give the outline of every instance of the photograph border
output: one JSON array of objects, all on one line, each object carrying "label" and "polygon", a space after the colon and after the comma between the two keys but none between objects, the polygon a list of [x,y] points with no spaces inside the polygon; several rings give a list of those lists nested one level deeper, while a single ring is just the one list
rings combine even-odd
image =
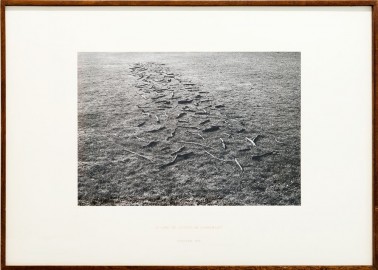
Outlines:
[{"label": "photograph border", "polygon": [[[124,269],[133,270],[145,269],[152,270],[174,269],[183,270],[276,270],[280,269],[295,270],[303,270],[307,269],[314,270],[353,270],[378,269],[378,166],[376,162],[378,154],[378,87],[377,83],[378,69],[378,0],[295,0],[291,1],[285,0],[61,0],[3,0],[1,3],[0,15],[1,31],[1,254],[1,268],[7,270],[35,270],[39,269],[52,270],[58,269],[63,270],[120,270]],[[6,56],[6,51],[5,10],[7,6],[367,6],[372,8],[372,80],[372,123],[373,127],[372,158],[373,171],[372,188],[373,195],[372,210],[373,219],[372,246],[372,265],[362,266],[259,266],[89,266],[10,266],[6,265]]]}]

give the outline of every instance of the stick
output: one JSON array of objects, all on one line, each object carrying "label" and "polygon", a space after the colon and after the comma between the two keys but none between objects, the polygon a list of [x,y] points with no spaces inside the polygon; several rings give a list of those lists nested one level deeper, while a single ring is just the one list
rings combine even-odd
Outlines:
[{"label": "stick", "polygon": [[226,149],[226,145],[223,139],[221,137],[220,139],[222,143],[223,148]]},{"label": "stick", "polygon": [[254,146],[256,146],[255,140],[261,135],[257,135],[252,139],[251,139],[247,137],[246,136],[246,140],[247,140]]},{"label": "stick", "polygon": [[131,153],[147,160],[152,161],[151,159],[147,157],[132,151],[127,149],[122,149],[125,151]]},{"label": "stick", "polygon": [[246,140],[250,142],[253,146],[256,146],[255,142],[251,139],[250,140],[247,136],[246,139]]},{"label": "stick", "polygon": [[198,133],[197,135],[201,137],[203,141],[204,140],[205,140],[203,136],[202,135]]},{"label": "stick", "polygon": [[226,160],[218,158],[209,152],[205,150],[203,150],[204,152],[208,154],[212,157],[223,162],[230,162],[233,160]]},{"label": "stick", "polygon": [[160,120],[158,116],[156,114],[155,117],[157,121],[157,123],[160,123]]},{"label": "stick", "polygon": [[243,170],[243,168],[240,164],[236,158],[234,158],[234,159],[236,163],[239,167],[242,172]]},{"label": "stick", "polygon": [[257,135],[251,140],[255,141],[260,135]]}]

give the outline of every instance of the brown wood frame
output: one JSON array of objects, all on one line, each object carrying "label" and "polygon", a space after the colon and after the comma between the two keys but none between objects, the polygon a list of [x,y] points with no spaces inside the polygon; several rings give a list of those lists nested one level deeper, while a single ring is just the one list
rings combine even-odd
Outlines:
[{"label": "brown wood frame", "polygon": [[[363,270],[378,270],[378,166],[377,162],[378,154],[378,40],[378,0],[260,0],[3,0],[1,2],[0,14],[1,32],[1,253],[0,251],[1,260],[0,269],[9,270],[139,270],[143,269],[152,270],[247,270]],[[5,10],[6,6],[370,6],[372,9],[372,31],[373,79],[372,99],[373,109],[373,147],[372,151],[373,173],[372,185],[373,195],[373,207],[372,211],[373,221],[373,237],[372,241],[373,251],[373,264],[369,266],[7,266],[6,261],[6,145],[6,55]]]}]

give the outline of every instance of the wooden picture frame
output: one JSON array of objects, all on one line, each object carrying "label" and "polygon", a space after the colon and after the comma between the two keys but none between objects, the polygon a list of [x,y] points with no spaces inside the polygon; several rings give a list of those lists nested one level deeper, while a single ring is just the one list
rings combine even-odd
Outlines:
[{"label": "wooden picture frame", "polygon": [[[257,270],[276,270],[280,269],[301,270],[309,269],[318,270],[347,270],[358,269],[363,270],[374,269],[378,269],[378,167],[377,163],[378,149],[378,86],[377,82],[378,74],[378,1],[374,0],[295,0],[291,1],[283,0],[3,0],[1,3],[1,118],[1,269],[18,270],[24,269],[27,270],[42,269],[51,270],[55,269],[74,270],[91,270],[100,269],[117,270],[128,269],[132,270],[143,269],[157,270],[168,269],[191,270],[219,270],[223,269],[238,270],[246,269]],[[372,152],[373,174],[372,184],[373,186],[373,208],[371,211],[373,218],[373,237],[372,241],[373,245],[373,264],[370,266],[258,266],[10,266],[6,264],[6,194],[6,97],[6,35],[5,20],[6,14],[5,9],[9,6],[367,6],[372,8],[373,42],[372,48],[373,62],[373,85],[372,94],[373,98],[372,102],[373,106],[373,147]]]}]

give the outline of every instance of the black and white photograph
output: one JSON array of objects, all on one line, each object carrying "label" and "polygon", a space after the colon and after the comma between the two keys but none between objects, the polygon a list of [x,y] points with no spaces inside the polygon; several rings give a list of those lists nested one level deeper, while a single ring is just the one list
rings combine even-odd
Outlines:
[{"label": "black and white photograph", "polygon": [[88,52],[78,52],[78,205],[85,206],[256,206],[301,205],[301,52]]}]

